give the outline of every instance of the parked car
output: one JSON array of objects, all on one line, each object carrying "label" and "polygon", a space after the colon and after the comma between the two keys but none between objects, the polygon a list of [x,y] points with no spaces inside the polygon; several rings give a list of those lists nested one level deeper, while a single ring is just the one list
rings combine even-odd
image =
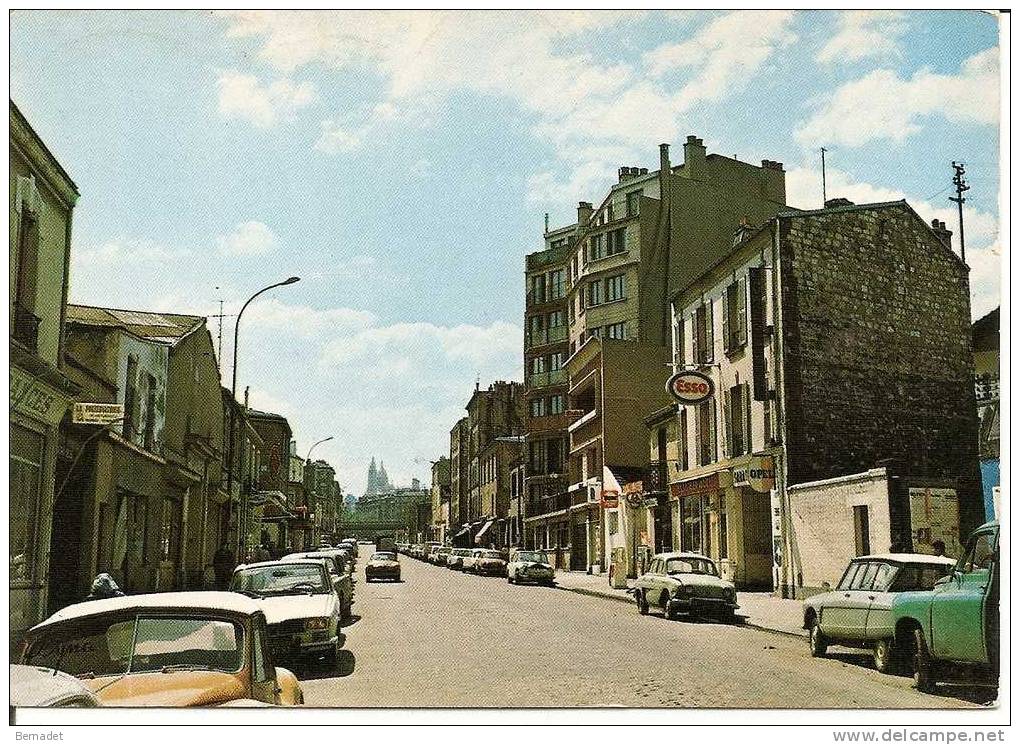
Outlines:
[{"label": "parked car", "polygon": [[254,598],[265,614],[267,620],[270,645],[274,658],[302,655],[325,655],[328,664],[337,663],[341,643],[339,633],[341,612],[339,596],[335,591],[325,563],[320,559],[290,559],[239,566],[235,571],[229,589]]},{"label": "parked car", "polygon": [[442,544],[435,542],[424,543],[423,558],[430,563],[436,563],[435,558],[440,548],[442,548]]},{"label": "parked car", "polygon": [[351,617],[354,600],[354,583],[352,573],[350,568],[345,560],[344,554],[333,549],[306,553],[295,553],[284,556],[281,560],[285,561],[293,559],[320,559],[326,562],[332,582],[340,601],[340,607],[341,619],[345,620]]},{"label": "parked car", "polygon": [[488,575],[505,576],[507,569],[507,563],[503,554],[497,550],[484,549],[478,550],[470,569],[477,574],[482,575]]},{"label": "parked car", "polygon": [[92,708],[100,705],[98,697],[83,681],[72,675],[52,668],[12,664],[9,666],[10,676],[10,707],[21,707]]},{"label": "parked car", "polygon": [[507,574],[508,582],[512,584],[528,582],[550,585],[554,584],[555,571],[546,553],[540,550],[517,550],[512,553],[510,561],[507,565]]},{"label": "parked car", "polygon": [[400,564],[397,555],[393,552],[376,552],[371,555],[365,567],[365,572],[366,582],[370,582],[382,579],[400,582],[401,577]]},{"label": "parked car", "polygon": [[469,554],[463,557],[461,567],[464,572],[474,572],[474,567],[476,562],[480,556],[483,549],[474,548],[476,549],[469,549]]},{"label": "parked car", "polygon": [[59,670],[83,681],[103,706],[152,706],[167,707],[228,705],[232,702],[253,701],[278,705],[303,704],[302,688],[291,671],[272,666],[265,613],[254,600],[231,592],[169,592],[89,601],[68,606],[28,631],[20,664]]},{"label": "parked car", "polygon": [[647,614],[652,605],[661,609],[665,618],[672,619],[681,613],[713,616],[731,622],[738,607],[734,584],[722,579],[714,562],[708,557],[694,553],[678,552],[658,554],[653,557],[649,569],[636,580],[634,590],[639,613]]},{"label": "parked car", "polygon": [[921,691],[932,691],[949,668],[962,666],[989,672],[997,677],[999,666],[999,613],[1000,583],[999,522],[993,521],[978,528],[971,536],[963,555],[953,568],[928,591],[906,592],[896,597],[892,605],[892,620],[895,646],[903,652],[913,653],[915,686]]},{"label": "parked car", "polygon": [[433,552],[430,557],[430,562],[438,566],[446,566],[447,556],[451,553],[452,548],[448,546],[438,546]]},{"label": "parked car", "polygon": [[938,579],[949,573],[956,562],[950,558],[919,554],[898,553],[862,556],[852,560],[834,590],[812,596],[805,600],[803,608],[804,628],[809,631],[809,641],[812,657],[824,656],[829,644],[872,648],[875,668],[882,672],[891,672],[899,660],[893,650],[892,604],[899,593],[917,590],[930,590]]},{"label": "parked car", "polygon": [[461,570],[463,567],[463,561],[465,557],[470,556],[472,550],[465,548],[452,548],[450,552],[446,557],[446,564],[448,568]]},{"label": "parked car", "polygon": [[355,559],[358,557],[358,548],[359,542],[353,539],[343,539],[335,548],[347,549]]}]

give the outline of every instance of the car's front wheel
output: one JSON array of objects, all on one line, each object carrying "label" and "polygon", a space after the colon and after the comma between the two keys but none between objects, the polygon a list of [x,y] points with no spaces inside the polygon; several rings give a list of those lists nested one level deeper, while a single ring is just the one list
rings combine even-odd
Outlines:
[{"label": "car's front wheel", "polygon": [[661,600],[660,598],[663,611],[663,617],[668,620],[672,620],[676,618],[676,612],[674,603],[667,593],[663,593]]},{"label": "car's front wheel", "polygon": [[816,619],[812,620],[809,631],[809,641],[811,657],[824,657],[827,651],[828,643],[825,637],[822,633]]}]

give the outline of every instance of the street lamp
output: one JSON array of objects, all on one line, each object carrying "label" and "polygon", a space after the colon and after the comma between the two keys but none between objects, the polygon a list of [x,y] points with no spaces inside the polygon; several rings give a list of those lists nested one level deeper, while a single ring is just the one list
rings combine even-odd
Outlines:
[{"label": "street lamp", "polygon": [[[232,405],[236,405],[238,344],[240,320],[248,305],[260,295],[274,288],[292,284],[297,282],[301,279],[295,275],[283,281],[266,286],[252,295],[242,306],[235,320],[234,341],[232,352],[232,385],[231,389]],[[240,554],[243,546],[242,541],[242,526],[247,513],[247,494],[245,494],[240,506],[237,524],[238,561],[243,560]],[[228,484],[232,491],[234,456],[234,439],[233,426],[231,426],[231,437],[228,449]],[[242,480],[240,488],[244,488]],[[243,459],[241,465],[243,470]]]},{"label": "street lamp", "polygon": [[306,463],[310,462],[310,456],[313,450],[320,444],[333,440],[334,436],[330,436],[316,442],[310,447],[306,456]]}]

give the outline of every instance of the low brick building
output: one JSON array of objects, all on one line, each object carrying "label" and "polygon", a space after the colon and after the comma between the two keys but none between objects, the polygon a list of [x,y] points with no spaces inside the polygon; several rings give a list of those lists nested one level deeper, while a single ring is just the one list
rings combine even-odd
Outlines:
[{"label": "low brick building", "polygon": [[[701,550],[720,560],[743,553],[733,578],[748,585],[766,584],[766,563],[774,564],[773,582],[787,594],[803,594],[805,566],[820,560],[808,547],[833,543],[811,540],[815,524],[861,536],[845,545],[872,550],[926,550],[930,530],[910,514],[911,487],[955,495],[959,534],[965,534],[983,520],[970,337],[969,269],[949,248],[949,234],[942,223],[927,224],[903,201],[863,205],[832,199],[823,210],[782,213],[759,228],[738,230],[732,251],[673,297],[675,367],[701,371],[713,379],[716,395],[697,406],[681,406],[674,427],[678,434],[666,470],[674,505],[674,545]],[[790,487],[859,475],[882,465],[890,470],[887,516],[869,515],[868,505],[845,499],[817,512],[801,498],[799,516],[792,513]],[[776,478],[771,494],[755,491],[747,482],[745,470],[755,458],[771,458]],[[762,554],[772,532],[771,558]],[[662,419],[649,423],[656,438]]]}]

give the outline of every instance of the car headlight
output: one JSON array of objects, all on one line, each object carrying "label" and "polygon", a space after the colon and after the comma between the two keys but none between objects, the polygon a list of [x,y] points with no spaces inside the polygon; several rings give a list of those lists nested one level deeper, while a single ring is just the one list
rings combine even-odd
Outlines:
[{"label": "car headlight", "polygon": [[305,620],[305,630],[323,630],[328,628],[330,619],[327,617],[317,617],[315,618],[310,618]]}]

